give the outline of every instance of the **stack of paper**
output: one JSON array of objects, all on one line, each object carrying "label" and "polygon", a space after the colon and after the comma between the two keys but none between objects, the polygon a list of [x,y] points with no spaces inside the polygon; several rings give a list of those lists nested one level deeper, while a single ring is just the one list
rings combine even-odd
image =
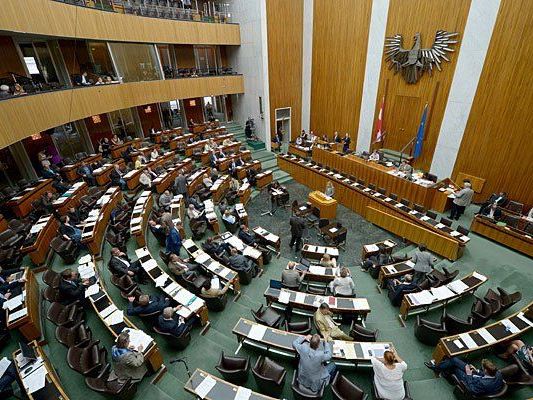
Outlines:
[{"label": "stack of paper", "polygon": [[252,393],[251,389],[246,388],[241,386],[239,386],[236,394],[234,400],[249,400],[249,397],[250,399]]},{"label": "stack of paper", "polygon": [[130,345],[132,345],[136,348],[140,347],[141,345],[143,349],[147,349],[150,344],[152,343],[153,339],[142,330],[127,328],[125,328],[124,331],[128,332],[130,340]]},{"label": "stack of paper", "polygon": [[282,304],[288,304],[290,300],[290,293],[286,291],[282,290],[281,290],[278,298],[278,302]]},{"label": "stack of paper", "polygon": [[200,399],[204,399],[209,393],[211,390],[216,384],[216,380],[210,376],[209,375],[204,378],[204,379],[194,390],[196,394]]},{"label": "stack of paper", "polygon": [[389,240],[385,240],[384,243],[387,247],[394,247],[395,245],[395,243]]},{"label": "stack of paper", "polygon": [[25,316],[28,312],[27,308],[22,308],[22,309],[12,313],[9,313],[8,323],[16,320]]},{"label": "stack of paper", "polygon": [[446,285],[449,289],[458,294],[460,294],[464,292],[465,290],[469,289],[468,285],[466,285],[463,281],[459,280],[456,280]]},{"label": "stack of paper", "polygon": [[445,286],[441,286],[436,288],[432,288],[431,291],[434,297],[439,301],[441,301],[452,297],[455,296],[455,293]]},{"label": "stack of paper", "polygon": [[435,298],[431,293],[429,290],[423,290],[423,291],[416,293],[412,293],[407,295],[411,301],[414,305],[428,305],[432,303],[435,299]]},{"label": "stack of paper", "polygon": [[108,325],[109,326],[115,325],[123,322],[124,320],[124,315],[122,310],[115,309],[111,314],[104,318],[104,323]]},{"label": "stack of paper", "polygon": [[487,280],[487,277],[474,271],[472,274],[472,276],[484,282],[485,281]]},{"label": "stack of paper", "polygon": [[260,341],[262,340],[266,332],[267,328],[267,326],[255,324],[254,323],[251,327],[247,337],[253,340]]},{"label": "stack of paper", "polygon": [[375,252],[379,250],[379,247],[375,244],[372,244],[368,245],[364,245],[364,248],[366,252]]},{"label": "stack of paper", "polygon": [[467,348],[472,349],[473,349],[478,347],[476,343],[471,337],[468,333],[463,333],[459,335],[459,337],[467,347]]},{"label": "stack of paper", "polygon": [[310,265],[309,268],[309,273],[317,275],[324,275],[326,272],[326,268],[321,266],[314,265]]}]

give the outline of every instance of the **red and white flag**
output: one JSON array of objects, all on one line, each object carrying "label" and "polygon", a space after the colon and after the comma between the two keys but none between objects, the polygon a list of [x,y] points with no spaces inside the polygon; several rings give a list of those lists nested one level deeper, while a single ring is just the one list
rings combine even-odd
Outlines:
[{"label": "red and white flag", "polygon": [[381,104],[379,113],[376,125],[376,138],[375,143],[380,142],[382,141],[383,129],[383,116],[385,101],[385,96],[384,96]]}]

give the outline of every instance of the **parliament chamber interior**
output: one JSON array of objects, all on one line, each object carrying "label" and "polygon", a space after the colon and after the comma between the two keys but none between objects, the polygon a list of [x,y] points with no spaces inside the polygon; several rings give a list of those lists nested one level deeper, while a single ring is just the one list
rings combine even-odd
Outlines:
[{"label": "parliament chamber interior", "polygon": [[105,399],[194,400],[362,400],[533,399],[533,183],[531,55],[533,51],[533,1],[520,0],[3,0],[0,15],[0,362],[0,399],[57,400]]}]

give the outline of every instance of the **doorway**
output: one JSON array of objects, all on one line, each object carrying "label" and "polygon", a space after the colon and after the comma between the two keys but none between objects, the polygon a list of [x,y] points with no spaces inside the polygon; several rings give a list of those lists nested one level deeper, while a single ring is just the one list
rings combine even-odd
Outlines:
[{"label": "doorway", "polygon": [[283,140],[282,138],[281,151],[284,152],[288,152],[288,144],[291,139],[291,108],[289,107],[287,108],[275,109],[276,132],[281,131]]}]

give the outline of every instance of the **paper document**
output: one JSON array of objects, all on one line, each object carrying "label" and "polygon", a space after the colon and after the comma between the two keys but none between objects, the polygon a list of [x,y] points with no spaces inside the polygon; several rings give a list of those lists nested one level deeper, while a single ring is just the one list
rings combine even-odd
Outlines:
[{"label": "paper document", "polygon": [[174,299],[179,303],[183,305],[186,305],[193,299],[194,295],[186,289],[181,289],[174,297]]},{"label": "paper document", "polygon": [[364,247],[366,252],[374,252],[379,250],[379,248],[376,244],[373,244],[369,245],[365,245]]},{"label": "paper document", "polygon": [[345,357],[347,359],[356,359],[357,357],[355,350],[354,344],[352,343],[345,343],[344,347]]},{"label": "paper document", "polygon": [[359,310],[363,310],[370,309],[368,301],[366,298],[354,298],[353,300],[352,298],[353,308]]},{"label": "paper document", "polygon": [[412,268],[413,266],[414,268],[415,263],[413,261],[409,260],[405,261],[405,264],[408,266]]},{"label": "paper document", "polygon": [[100,288],[99,284],[94,284],[86,288],[85,292],[85,296],[86,298],[93,295],[98,293],[100,290]]},{"label": "paper document", "polygon": [[21,294],[17,296],[9,299],[4,302],[2,307],[4,310],[7,309],[11,311],[12,310],[20,306],[23,302],[23,298],[22,294]]},{"label": "paper document", "polygon": [[326,272],[326,268],[324,267],[319,266],[315,265],[310,265],[309,268],[309,273],[317,275],[324,275]]},{"label": "paper document", "polygon": [[203,264],[211,258],[210,255],[204,252],[202,252],[196,257],[195,262],[199,264]]},{"label": "paper document", "polygon": [[456,280],[446,285],[449,289],[458,294],[460,294],[462,293],[469,288],[464,282],[460,280]]},{"label": "paper document", "polygon": [[33,393],[41,389],[45,386],[46,381],[46,377],[47,371],[44,365],[41,366],[32,371],[30,374],[24,377],[23,382],[24,386],[29,394]]},{"label": "paper document", "polygon": [[331,228],[328,230],[332,233],[334,233],[338,231],[338,228],[334,227],[335,228]]},{"label": "paper document", "polygon": [[487,280],[487,277],[481,274],[476,272],[475,270],[472,274],[472,276],[484,282],[485,281]]},{"label": "paper document", "polygon": [[445,225],[441,223],[439,223],[436,225],[434,226],[438,229],[441,229],[445,227]]},{"label": "paper document", "polygon": [[453,237],[461,236],[461,233],[457,231],[452,231],[451,233],[450,231],[450,235]]},{"label": "paper document", "polygon": [[147,334],[142,330],[126,328],[125,331],[127,331],[129,335],[130,339],[130,345],[132,345],[136,348],[140,347],[141,345],[143,349],[147,349],[147,348],[151,343],[153,341],[152,337]]},{"label": "paper document", "polygon": [[252,392],[251,389],[246,388],[241,386],[239,386],[237,390],[237,392],[234,398],[234,400],[248,400],[251,396]]},{"label": "paper document", "polygon": [[297,291],[295,302],[298,303],[303,304],[305,301],[306,297],[306,293],[298,292]]},{"label": "paper document", "polygon": [[203,307],[205,303],[203,299],[199,298],[195,298],[195,300],[190,304],[188,306],[189,309],[194,312],[198,311],[201,307]]},{"label": "paper document", "polygon": [[459,335],[460,338],[467,347],[467,348],[472,349],[476,348],[478,347],[476,343],[471,337],[468,333],[463,333]]},{"label": "paper document", "polygon": [[290,300],[290,293],[286,291],[282,290],[281,289],[278,299],[279,303],[284,304],[288,304]]},{"label": "paper document", "polygon": [[208,395],[211,390],[216,384],[216,380],[210,376],[206,376],[204,379],[194,390],[197,396],[203,399]]},{"label": "paper document", "polygon": [[158,267],[157,261],[153,259],[151,259],[141,265],[146,272],[150,271],[155,268]]},{"label": "paper document", "polygon": [[528,319],[524,314],[525,313],[521,312],[517,314],[517,317],[523,321],[528,324],[528,325],[533,327],[533,322]]},{"label": "paper document", "polygon": [[3,357],[0,361],[0,377],[2,377],[5,372],[10,365],[11,363],[12,362],[5,357]]},{"label": "paper document", "polygon": [[101,311],[100,312],[100,316],[105,319],[108,316],[117,309],[116,305],[115,304],[111,304],[103,310]]},{"label": "paper document", "polygon": [[156,287],[161,287],[165,285],[165,283],[169,277],[166,273],[163,273],[163,274],[156,278],[154,282]]},{"label": "paper document", "polygon": [[248,334],[248,338],[253,339],[251,340],[261,341],[266,333],[267,327],[268,326],[253,324],[250,329],[249,333]]},{"label": "paper document", "polygon": [[505,326],[505,327],[507,331],[511,332],[513,334],[521,332],[519,331],[521,330],[508,319],[505,319],[500,322]]},{"label": "paper document", "polygon": [[85,264],[91,261],[92,261],[92,256],[89,254],[87,254],[79,259],[78,262],[80,264]]},{"label": "paper document", "polygon": [[182,288],[181,287],[177,282],[172,282],[162,290],[170,296],[173,297],[176,291]]},{"label": "paper document", "polygon": [[384,243],[386,246],[390,247],[394,247],[395,245],[395,243],[389,240],[385,240]]},{"label": "paper document", "polygon": [[436,288],[432,288],[431,291],[433,295],[436,299],[440,301],[443,300],[450,298],[456,295],[456,293],[455,293],[447,287],[445,286],[441,286]]},{"label": "paper document", "polygon": [[188,308],[184,307],[181,307],[176,313],[182,317],[184,318],[188,318],[192,313]]},{"label": "paper document", "polygon": [[453,343],[458,349],[460,349],[464,348],[464,347],[463,343],[460,340],[456,339],[458,340],[454,340]]},{"label": "paper document", "polygon": [[22,309],[12,313],[9,313],[9,317],[8,322],[11,322],[16,320],[25,316],[28,312],[27,308],[24,308]]},{"label": "paper document", "polygon": [[417,293],[408,294],[409,299],[411,300],[414,305],[428,305],[432,303],[435,299],[435,298],[431,293],[429,290],[425,290]]},{"label": "paper document", "polygon": [[497,338],[496,340],[485,328],[482,328],[478,330],[478,332],[483,339],[489,344],[491,344],[497,342]]},{"label": "paper document", "polygon": [[117,309],[109,315],[104,319],[104,323],[108,325],[109,326],[115,325],[123,322],[124,320],[124,315],[122,310]]}]

